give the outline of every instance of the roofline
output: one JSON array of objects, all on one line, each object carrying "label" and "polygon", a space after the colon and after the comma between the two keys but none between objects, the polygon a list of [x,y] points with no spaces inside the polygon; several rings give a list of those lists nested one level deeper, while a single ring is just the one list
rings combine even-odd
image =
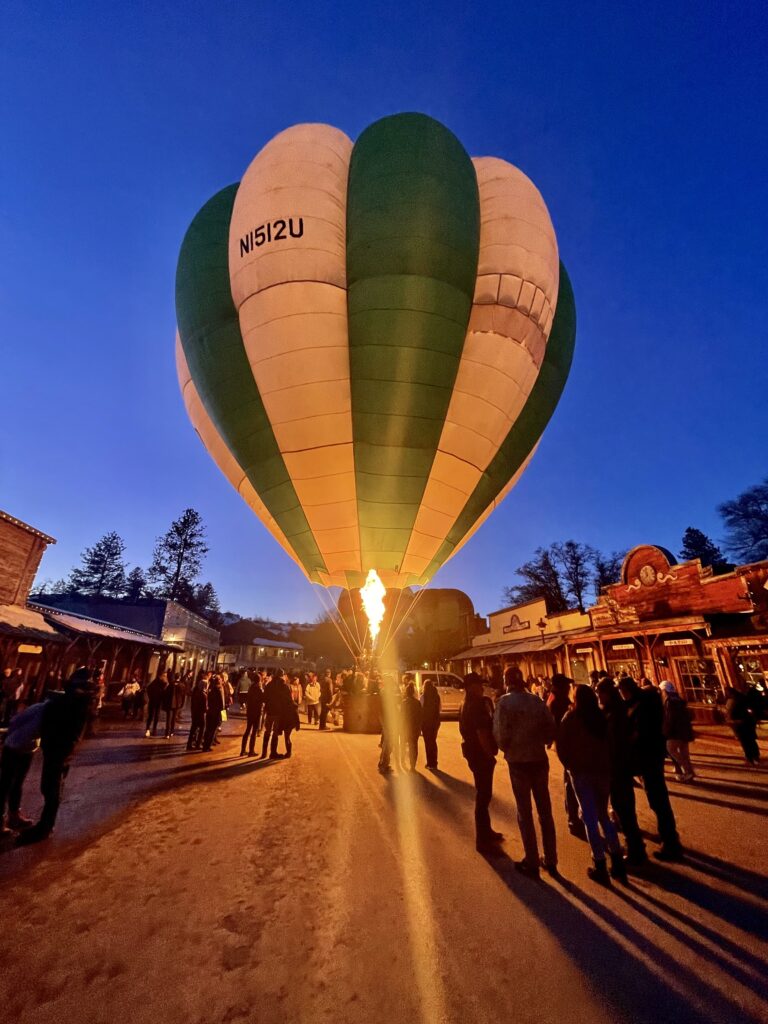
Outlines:
[{"label": "roofline", "polygon": [[8,522],[22,529],[43,540],[48,544],[56,544],[56,539],[50,536],[21,520],[0,509],[0,520]]},{"label": "roofline", "polygon": [[132,634],[141,639],[150,640],[157,645],[171,649],[183,650],[181,645],[170,642],[156,636],[116,623],[98,619],[65,609],[38,604],[34,602],[28,602],[29,607],[46,617],[54,619],[61,616],[78,619],[85,623],[92,623],[96,625],[105,626],[118,631]]}]

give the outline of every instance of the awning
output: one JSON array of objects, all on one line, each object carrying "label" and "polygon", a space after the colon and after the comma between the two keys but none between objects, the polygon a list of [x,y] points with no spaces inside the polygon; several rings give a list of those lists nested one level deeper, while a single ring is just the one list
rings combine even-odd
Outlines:
[{"label": "awning", "polygon": [[556,650],[563,646],[566,638],[562,636],[539,638],[530,638],[526,640],[509,641],[493,644],[479,645],[465,650],[452,656],[450,660],[467,660],[476,658],[531,653],[543,653]]},{"label": "awning", "polygon": [[47,620],[58,629],[63,629],[78,634],[99,637],[151,646],[157,649],[162,649],[174,651],[182,651],[181,646],[163,641],[152,635],[129,629],[99,620],[92,619],[72,613],[61,612],[46,607],[44,613]]},{"label": "awning", "polygon": [[22,640],[30,640],[48,642],[56,642],[64,640],[39,612],[21,605],[0,605],[0,636],[16,638]]}]

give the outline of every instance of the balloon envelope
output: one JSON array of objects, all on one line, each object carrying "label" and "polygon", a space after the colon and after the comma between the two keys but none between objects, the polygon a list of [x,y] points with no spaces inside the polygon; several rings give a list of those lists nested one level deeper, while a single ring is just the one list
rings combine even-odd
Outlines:
[{"label": "balloon envelope", "polygon": [[358,588],[373,567],[388,588],[425,584],[501,501],[529,461],[565,385],[575,341],[575,305],[546,206],[532,182],[514,166],[495,157],[470,158],[456,137],[437,121],[420,114],[400,114],[375,122],[353,143],[341,131],[323,124],[297,125],[277,135],[256,156],[240,182],[217,193],[196,215],[181,245],[176,285],[178,373],[188,413],[204,444],[229,480],[311,581]]}]

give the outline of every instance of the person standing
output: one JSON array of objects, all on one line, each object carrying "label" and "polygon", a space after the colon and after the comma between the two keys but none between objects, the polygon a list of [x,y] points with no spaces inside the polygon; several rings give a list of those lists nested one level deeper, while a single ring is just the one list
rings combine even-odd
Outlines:
[{"label": "person standing", "polygon": [[495,709],[493,726],[494,736],[507,761],[512,788],[516,803],[518,823],[525,853],[524,859],[516,863],[517,870],[532,878],[538,878],[540,865],[537,838],[533,819],[532,798],[536,805],[541,830],[544,855],[542,865],[552,875],[557,874],[557,844],[548,785],[549,767],[546,749],[555,740],[556,726],[551,713],[540,699],[527,691],[522,674],[517,666],[505,669],[504,679],[507,692],[498,701]]},{"label": "person standing", "polygon": [[437,735],[440,727],[441,715],[441,697],[432,679],[426,679],[421,697],[422,715],[422,733],[424,741],[426,764],[427,770],[438,771],[438,754]]},{"label": "person standing", "polygon": [[334,695],[334,691],[332,673],[330,669],[326,669],[320,681],[320,703],[319,730],[326,730],[329,710]]},{"label": "person standing", "polygon": [[671,805],[664,775],[664,762],[666,754],[666,746],[663,733],[663,708],[660,695],[656,690],[642,690],[634,679],[624,676],[619,682],[619,692],[626,703],[627,713],[629,751],[632,764],[632,774],[641,777],[650,806],[656,816],[662,847],[653,855],[659,860],[672,862],[682,860],[684,855]]},{"label": "person standing", "polygon": [[169,739],[174,736],[176,723],[183,707],[186,697],[186,687],[179,677],[175,677],[170,680],[163,697],[163,704],[166,716],[165,738]]},{"label": "person standing", "polygon": [[399,764],[400,713],[401,707],[398,685],[389,676],[385,676],[380,683],[379,692],[380,724],[381,728],[380,751],[378,770],[384,774],[391,772],[391,758],[394,751]]},{"label": "person standing", "polygon": [[758,719],[747,693],[730,686],[726,692],[726,712],[728,720],[733,732],[741,744],[746,762],[756,766],[760,764],[760,753],[757,738],[757,725]]},{"label": "person standing", "polygon": [[[582,684],[575,687],[574,705],[562,718],[557,734],[556,743],[557,753],[570,778],[577,798],[593,858],[593,865],[588,870],[589,878],[606,885],[611,877],[626,881],[626,868],[617,830],[609,815],[608,804],[610,792],[610,753],[607,723],[600,709],[596,694],[588,685]],[[606,850],[610,853],[611,865],[609,873],[606,857]]]},{"label": "person standing", "polygon": [[163,706],[166,691],[169,685],[167,672],[161,672],[156,678],[149,683],[146,689],[147,705],[147,715],[145,737],[156,736],[160,712]]},{"label": "person standing", "polygon": [[[9,724],[0,759],[0,834],[22,829],[32,825],[32,820],[24,817],[20,810],[23,785],[32,762],[42,730],[42,721],[45,710],[45,703],[37,703],[16,714]],[[7,826],[5,815],[7,806],[8,813]]]},{"label": "person standing", "polygon": [[661,681],[659,688],[663,701],[663,734],[666,741],[667,752],[673,763],[680,782],[687,783],[695,781],[695,775],[690,758],[689,743],[695,739],[690,714],[686,700],[680,696],[674,684],[670,681]]},{"label": "person standing", "polygon": [[627,843],[626,865],[638,867],[647,861],[644,839],[637,820],[634,782],[629,743],[629,731],[626,706],[611,678],[605,675],[597,684],[597,696],[606,721],[610,760],[610,802]]},{"label": "person standing", "polygon": [[304,693],[304,698],[306,706],[307,718],[307,723],[317,722],[319,727],[321,695],[321,686],[316,677],[315,673],[309,673]]},{"label": "person standing", "polygon": [[[546,702],[558,728],[564,716],[571,709],[570,691],[574,681],[560,673],[555,673],[552,678],[549,695]],[[586,829],[580,815],[579,805],[568,770],[564,767],[564,792],[565,808],[569,831],[575,837],[583,840],[587,839]]]},{"label": "person standing", "polygon": [[203,744],[203,752],[209,752],[214,744],[218,743],[216,734],[222,723],[222,715],[226,706],[226,695],[221,677],[217,674],[212,674],[209,685]]},{"label": "person standing", "polygon": [[283,670],[278,667],[273,670],[272,677],[264,689],[264,700],[265,718],[261,758],[265,759],[269,748],[270,757],[275,758],[279,755],[277,749],[279,736],[283,728],[283,718],[288,707],[293,704],[290,689],[284,678]]},{"label": "person standing", "polygon": [[461,708],[459,726],[462,741],[461,750],[473,775],[476,793],[474,814],[477,852],[493,855],[498,852],[497,844],[504,840],[503,834],[492,829],[489,810],[493,789],[493,779],[498,749],[493,733],[493,703],[485,696],[482,678],[476,672],[471,672],[464,677],[465,699]]},{"label": "person standing", "polygon": [[208,702],[207,689],[207,674],[200,674],[190,696],[190,711],[191,721],[187,744],[187,750],[200,749],[204,738]]},{"label": "person standing", "polygon": [[246,756],[246,747],[248,744],[248,755],[255,756],[255,742],[261,731],[261,718],[264,705],[264,694],[259,677],[252,680],[245,696],[246,722],[246,727],[242,738],[240,756]]},{"label": "person standing", "polygon": [[63,694],[53,694],[45,704],[41,724],[41,746],[43,759],[40,788],[44,803],[39,821],[18,836],[16,845],[25,845],[44,840],[50,836],[54,827],[62,797],[63,782],[69,772],[71,757],[84,732],[94,691],[89,668],[81,667],[73,675],[67,683]]},{"label": "person standing", "polygon": [[422,707],[415,695],[415,683],[409,683],[406,687],[401,709],[403,752],[404,758],[411,772],[415,771],[418,755],[418,740],[421,733],[423,716]]},{"label": "person standing", "polygon": [[125,683],[117,695],[121,700],[121,707],[124,720],[127,720],[129,716],[135,714],[135,701],[136,695],[140,689],[140,685],[133,678],[129,682]]}]

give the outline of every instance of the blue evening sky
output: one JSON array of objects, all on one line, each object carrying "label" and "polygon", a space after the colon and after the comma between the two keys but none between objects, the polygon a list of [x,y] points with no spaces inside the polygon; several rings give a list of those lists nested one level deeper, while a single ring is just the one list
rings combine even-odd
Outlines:
[{"label": "blue evening sky", "polygon": [[768,6],[759,2],[460,3],[258,2],[178,3],[6,2],[0,15],[0,254],[0,376],[0,507],[56,536],[40,575],[66,575],[81,550],[111,528],[126,538],[130,562],[147,565],[154,539],[188,505],[200,510],[212,548],[205,569],[227,609],[282,618],[313,618],[320,609],[311,588],[217,471],[187,421],[177,388],[173,357],[175,264],[180,240],[195,210],[218,188],[239,179],[254,154],[275,133],[294,122],[325,121],[355,137],[372,119],[402,110],[421,110],[447,123],[473,155],[498,154],[522,167],[544,194],[574,286],[579,317],[575,362],[565,394],[530,468],[504,505],[433,583],[466,589],[482,614],[500,606],[502,588],[537,545],[571,537],[608,549],[655,541],[676,551],[688,524],[721,537],[716,505],[767,475],[768,275]]}]

